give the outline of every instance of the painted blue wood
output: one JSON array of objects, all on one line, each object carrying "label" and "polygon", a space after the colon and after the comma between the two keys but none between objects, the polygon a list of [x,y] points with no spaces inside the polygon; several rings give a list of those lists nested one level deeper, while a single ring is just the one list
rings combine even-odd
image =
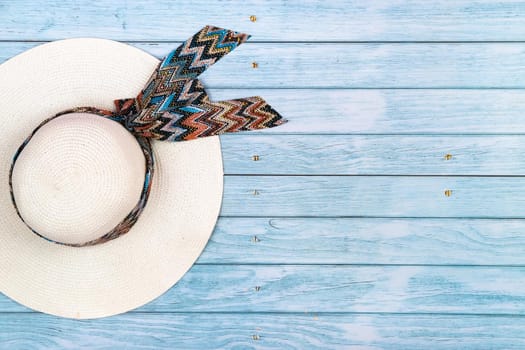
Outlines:
[{"label": "painted blue wood", "polygon": [[[525,91],[525,4],[519,0],[396,1],[309,0],[298,2],[275,0],[220,1],[80,1],[71,2],[22,0],[0,3],[0,62],[44,41],[71,37],[94,36],[126,41],[159,57],[207,23],[253,33],[253,38],[202,77],[214,100],[261,94],[291,121],[286,126],[257,133],[223,137],[226,188],[222,215],[215,233],[196,266],[166,295],[136,312],[103,320],[71,321],[34,313],[0,296],[0,349],[57,348],[113,349],[118,348],[340,349],[357,348],[392,349],[464,349],[523,348],[524,220],[502,218],[523,216],[523,177],[489,177],[485,175],[523,175],[522,136],[500,136],[524,133]],[[384,176],[386,175],[466,175],[470,176]],[[450,198],[444,195],[445,188],[453,190]],[[251,159],[255,152],[261,157],[257,163]],[[453,154],[447,162],[442,156]],[[375,176],[339,176],[365,174]]]},{"label": "painted blue wood", "polygon": [[[428,1],[422,0],[400,1],[379,0],[373,1],[345,0],[307,0],[296,2],[269,0],[224,1],[188,0],[179,1],[159,0],[153,2],[145,0],[126,1],[100,0],[96,2],[83,0],[73,2],[53,0],[42,1],[26,0],[4,1],[0,4],[1,39],[16,40],[51,40],[74,36],[101,36],[124,40],[184,40],[205,24],[213,24],[253,33],[254,40],[275,41],[427,41],[488,41],[521,40],[525,37],[525,4],[518,0],[480,0]],[[257,22],[250,22],[250,15],[257,15]]]},{"label": "painted blue wood", "polygon": [[[339,312],[409,313],[438,313],[482,315],[486,314],[499,315],[525,315],[525,267],[457,266],[398,266],[298,265],[196,265],[177,284],[161,297],[138,309],[138,315],[142,312],[227,312],[248,313],[253,312],[300,313]],[[25,308],[2,296],[0,300],[0,310],[4,312],[28,312]]]},{"label": "painted blue wood", "polygon": [[[203,83],[211,87],[240,87],[244,88],[259,87],[288,88],[306,87],[319,88],[504,88],[525,88],[525,43],[477,43],[463,44],[437,43],[413,44],[409,43],[381,44],[334,44],[330,43],[318,44],[288,43],[284,44],[266,43],[254,43],[240,47],[233,58],[220,64],[205,72],[202,76]],[[173,48],[173,44],[137,44],[136,46],[159,57],[163,57]],[[250,68],[254,61],[258,63],[258,69]]]},{"label": "painted blue wood", "polygon": [[[239,47],[225,59],[201,75],[204,85],[210,88],[466,88],[525,88],[525,43],[393,43],[353,44],[331,43],[249,43]],[[0,62],[40,43],[24,43],[0,42]],[[158,57],[163,57],[180,43],[133,43],[133,45]],[[258,68],[252,68],[252,62],[258,62]]]},{"label": "painted blue wood", "polygon": [[289,124],[259,132],[271,134],[289,133],[340,134],[492,134],[525,133],[525,90],[485,89],[464,90],[394,89],[389,90],[375,89],[364,90],[350,89],[210,89],[211,98],[217,100],[235,98],[239,96],[260,95],[290,120]]},{"label": "painted blue wood", "polygon": [[[280,135],[270,136],[244,133],[221,136],[224,162],[224,170],[226,174],[324,175],[462,175],[525,175],[525,136],[478,136],[474,137],[458,136],[396,136],[320,135]],[[260,156],[254,161],[253,155]]]},{"label": "painted blue wood", "polygon": [[[391,176],[314,176],[225,176],[225,188],[221,213],[225,216],[280,216],[335,217],[343,216],[362,217],[448,217],[525,218],[525,197],[523,193],[525,186],[525,177],[461,177],[441,176],[435,177]],[[449,197],[444,194],[446,190],[452,191]]]},{"label": "painted blue wood", "polygon": [[201,313],[181,314],[149,314],[131,314],[100,320],[79,321],[62,319],[39,314],[0,314],[0,347],[8,350],[89,349],[97,350],[132,349],[197,349],[295,349],[299,350],[310,349],[386,349],[401,350],[426,348],[439,350],[522,349],[525,345],[523,334],[525,318],[513,316],[415,315],[363,314],[206,314]]},{"label": "painted blue wood", "polygon": [[481,90],[417,90],[402,90],[396,89],[388,90],[374,89],[370,90],[346,89],[313,90],[309,89],[210,89],[211,98],[217,100],[229,99],[241,96],[260,95],[290,120],[290,123],[271,129],[259,131],[260,133],[281,134],[299,133],[330,134],[507,134],[525,133],[525,91],[497,89]]},{"label": "painted blue wood", "polygon": [[[240,96],[261,95],[291,122],[277,128],[261,130],[256,134],[380,134],[435,134],[439,135],[448,134],[525,134],[525,90],[492,89],[488,90],[430,90],[426,89],[404,90],[395,89],[391,90],[327,89],[256,89],[208,89],[212,100],[232,99]],[[318,101],[327,101],[329,108],[323,103]]]},{"label": "painted blue wood", "polygon": [[270,264],[274,263],[301,264],[371,264],[460,265],[525,265],[525,220],[453,219],[392,219],[370,218],[268,218],[220,218],[213,235],[197,264]]},{"label": "painted blue wood", "polygon": [[262,134],[379,134],[434,134],[438,135],[449,134],[525,134],[525,90],[508,90],[500,89],[478,90],[439,90],[417,89],[404,90],[400,89],[387,90],[331,89],[255,89],[208,89],[212,100],[232,99],[240,96],[261,95],[291,122],[276,128],[261,130],[253,133]]}]

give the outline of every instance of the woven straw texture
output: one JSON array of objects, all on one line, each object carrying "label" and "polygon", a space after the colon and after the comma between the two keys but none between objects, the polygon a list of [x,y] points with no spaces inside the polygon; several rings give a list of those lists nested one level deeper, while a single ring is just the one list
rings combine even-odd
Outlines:
[{"label": "woven straw texture", "polygon": [[[139,220],[126,235],[104,244],[81,248],[63,246],[49,242],[35,235],[17,216],[9,195],[8,175],[12,158],[17,148],[42,120],[60,111],[77,106],[95,106],[111,110],[114,99],[137,95],[158,63],[157,59],[139,50],[120,43],[98,39],[71,39],[46,44],[25,52],[0,66],[0,80],[9,88],[0,90],[0,105],[3,112],[2,119],[0,158],[0,262],[0,291],[15,300],[33,309],[60,316],[75,318],[93,318],[114,315],[136,308],[161,295],[180,279],[195,261],[207,243],[219,214],[223,188],[223,172],[219,137],[213,137],[180,143],[154,142],[155,170],[149,201]],[[115,154],[104,160],[93,161],[95,167],[110,169],[110,173],[97,177],[94,172],[88,187],[100,189],[99,194],[108,190],[99,182],[113,175],[129,177],[110,192],[109,197],[123,193],[122,185],[129,181],[130,186],[122,206],[136,204],[137,186],[137,174],[144,168],[128,163],[123,167],[107,168],[108,162],[123,151],[115,147]],[[97,202],[96,194],[86,195],[88,216],[78,208],[56,207],[56,217],[62,218],[76,213],[80,219],[87,220],[78,239],[84,238],[111,216],[118,217],[122,214],[112,206],[100,221],[100,208],[93,208],[92,204]],[[60,238],[67,234],[71,224],[67,219],[50,222],[54,209],[48,207],[34,211],[35,221],[46,224],[46,230],[56,229],[55,235]],[[47,194],[43,188],[30,190],[43,199]],[[63,184],[73,187],[77,185],[70,177]],[[135,149],[128,156],[136,160],[139,151]],[[89,144],[94,147],[93,142],[100,136],[91,136]],[[25,180],[17,175],[17,183],[22,184]],[[30,205],[23,208],[25,213],[29,213]],[[26,159],[28,164],[39,160]],[[79,201],[70,199],[76,206]]]}]

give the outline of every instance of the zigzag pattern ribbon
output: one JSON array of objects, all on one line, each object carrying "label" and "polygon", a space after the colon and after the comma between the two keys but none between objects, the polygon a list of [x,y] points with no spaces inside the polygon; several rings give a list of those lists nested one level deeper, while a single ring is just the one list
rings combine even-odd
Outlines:
[{"label": "zigzag pattern ribbon", "polygon": [[262,98],[257,96],[214,102],[210,101],[205,89],[197,77],[209,67],[248,39],[249,35],[211,26],[206,26],[165,57],[156,69],[144,88],[136,98],[115,100],[116,113],[125,116],[125,126],[136,135],[160,140],[177,141],[188,140],[225,133],[270,128],[283,124],[287,121]]},{"label": "zigzag pattern ribbon", "polygon": [[25,222],[17,207],[12,188],[12,175],[15,162],[21,152],[37,131],[48,122],[62,115],[72,113],[91,113],[119,122],[135,135],[146,159],[146,170],[144,186],[138,203],[122,221],[110,231],[91,241],[78,244],[72,244],[55,241],[42,235],[29,226],[34,233],[47,240],[58,244],[76,247],[90,246],[107,242],[127,233],[137,220],[146,205],[151,187],[154,165],[154,158],[149,139],[176,141],[188,140],[225,133],[268,128],[280,125],[287,121],[259,96],[214,102],[210,101],[204,87],[196,77],[209,67],[249,38],[248,35],[214,27],[207,26],[170,53],[158,66],[141,92],[136,98],[115,100],[116,112],[101,109],[94,107],[76,107],[59,113],[41,123],[17,150],[11,165],[9,183],[11,190],[11,198],[21,220]]}]

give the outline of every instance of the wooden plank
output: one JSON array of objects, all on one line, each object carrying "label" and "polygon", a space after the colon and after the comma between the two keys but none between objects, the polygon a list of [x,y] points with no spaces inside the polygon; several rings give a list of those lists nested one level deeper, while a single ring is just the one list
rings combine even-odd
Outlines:
[{"label": "wooden plank", "polygon": [[394,266],[229,266],[199,265],[164,296],[140,309],[144,311],[179,311],[298,312],[353,312],[444,313],[484,314],[525,314],[525,287],[522,282],[525,275],[525,267],[474,267]]},{"label": "wooden plank", "polygon": [[525,265],[525,220],[451,219],[406,219],[322,218],[273,218],[220,218],[213,235],[197,264],[271,264],[279,263],[294,264],[422,264],[442,265],[456,264],[465,265]]},{"label": "wooden plank", "polygon": [[[229,57],[200,76],[208,88],[466,88],[525,88],[525,43],[431,43],[419,44],[407,43],[369,44],[350,44],[332,43],[318,44],[296,43],[252,43],[240,47]],[[0,44],[0,62],[38,43],[21,43],[5,42]],[[178,43],[135,43],[134,45],[159,57],[166,55]],[[258,69],[251,68],[254,61],[258,63]],[[325,108],[331,108],[328,103]]]},{"label": "wooden plank", "polygon": [[340,134],[481,134],[525,133],[525,90],[453,90],[403,89],[383,90],[326,89],[257,89],[210,89],[211,98],[215,100],[229,99],[244,96],[258,95],[262,96],[290,121],[287,125],[258,132],[270,134],[289,133]]},{"label": "wooden plank", "polygon": [[[424,313],[475,314],[510,314],[525,315],[525,267],[419,266],[277,265],[196,265],[177,284],[161,297],[142,307],[137,311],[146,312],[293,312],[301,313],[336,312]],[[29,310],[1,296],[0,301],[0,312]]]},{"label": "wooden plank", "polygon": [[[525,218],[525,196],[523,192],[525,188],[525,177],[450,177],[444,176],[432,177],[392,176],[225,176],[225,188],[221,212],[223,216],[280,216],[331,217],[337,216],[370,217],[460,217],[513,218]],[[445,190],[452,190],[450,197],[444,194]]]},{"label": "wooden plank", "polygon": [[302,133],[325,134],[512,134],[525,133],[525,90],[398,90],[310,89],[208,89],[212,100],[230,99],[244,96],[261,95],[291,122],[277,128],[256,131],[261,134],[289,134]]},{"label": "wooden plank", "polygon": [[[240,47],[235,57],[216,66],[204,73],[202,77],[204,84],[211,87],[236,87],[249,88],[253,87],[304,88],[408,88],[525,88],[525,43],[427,44],[316,44],[291,43],[289,44],[257,43]],[[173,44],[138,44],[137,46],[160,57],[165,55],[173,48]],[[258,63],[258,69],[250,68],[253,61]]]},{"label": "wooden plank", "polygon": [[[244,133],[240,134],[223,135],[222,139],[225,174],[307,175],[394,175],[398,174],[407,175],[525,175],[525,136],[445,136],[393,136],[323,135],[261,135]],[[258,155],[257,161],[252,160],[254,155]]]},{"label": "wooden plank", "polygon": [[[255,40],[274,41],[396,41],[469,40],[482,41],[523,40],[525,33],[525,5],[518,0],[483,1],[461,0],[450,1],[442,0],[429,2],[424,0],[406,1],[389,1],[385,0],[369,2],[344,0],[285,2],[277,0],[261,1],[256,0],[211,2],[203,0],[181,1],[158,0],[152,5],[150,1],[116,2],[109,0],[100,0],[95,3],[85,0],[71,2],[52,0],[45,1],[23,0],[2,3],[0,18],[3,28],[0,39],[6,40],[49,40],[74,36],[100,36],[123,40],[184,40],[205,24],[212,24],[252,33]],[[257,15],[257,22],[250,22],[250,15]]]},{"label": "wooden plank", "polygon": [[522,349],[525,345],[523,335],[524,317],[457,316],[437,315],[317,314],[130,314],[98,320],[77,321],[36,314],[0,314],[0,343],[8,350],[24,349],[85,348],[96,350],[107,349],[249,349],[394,349],[457,349],[472,350],[501,348],[510,349]]}]

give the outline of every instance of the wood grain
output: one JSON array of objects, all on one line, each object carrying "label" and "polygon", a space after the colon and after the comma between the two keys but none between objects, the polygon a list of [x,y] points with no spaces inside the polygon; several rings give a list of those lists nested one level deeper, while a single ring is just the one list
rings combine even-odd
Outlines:
[{"label": "wood grain", "polygon": [[512,316],[485,316],[413,315],[362,314],[208,314],[130,314],[100,320],[78,321],[62,319],[40,314],[0,314],[0,347],[12,350],[80,349],[109,350],[124,348],[129,349],[260,349],[387,349],[402,350],[428,348],[439,350],[460,349],[468,350],[491,349],[522,349],[525,345],[523,336],[524,318]]},{"label": "wood grain", "polygon": [[[103,0],[95,2],[84,0],[72,2],[52,0],[35,2],[31,0],[1,2],[0,19],[3,28],[0,39],[7,40],[52,40],[74,36],[100,36],[123,40],[184,40],[205,24],[212,24],[252,33],[255,40],[272,41],[392,41],[488,41],[523,40],[525,33],[525,5],[518,0],[480,1],[460,0],[450,1],[442,0],[429,2],[423,0],[401,1],[389,1],[383,0],[370,2],[343,0],[313,0],[288,2],[277,0],[264,1],[248,0],[239,5],[237,1],[212,2],[203,0],[181,1],[158,0],[153,3],[143,0],[130,2]],[[257,15],[257,21],[252,23],[248,18],[252,15]]]},{"label": "wood grain", "polygon": [[525,134],[525,90],[508,90],[500,89],[478,90],[464,90],[392,89],[388,90],[330,89],[208,89],[212,100],[234,99],[243,96],[262,96],[291,122],[276,128],[261,130],[253,133],[262,134],[365,134],[369,135],[400,134],[406,135],[431,134],[441,135],[445,134],[478,135]]},{"label": "wood grain", "polygon": [[[221,139],[226,174],[319,175],[497,175],[525,175],[525,136],[449,136],[445,137],[435,136],[398,136],[320,135],[263,135],[240,133],[229,135],[224,135]],[[258,161],[253,161],[253,155],[259,155]]]},{"label": "wood grain", "polygon": [[[452,217],[525,218],[525,197],[522,192],[525,187],[525,177],[452,177],[448,176],[432,177],[392,176],[225,176],[225,189],[221,213],[225,216],[285,216],[330,217],[346,216],[359,217]],[[448,189],[453,192],[449,198],[443,192]]]},{"label": "wood grain", "polygon": [[[349,88],[525,88],[525,43],[431,43],[417,44],[411,43],[355,44],[327,43],[252,43],[241,46],[225,59],[201,75],[204,85],[209,88]],[[3,42],[0,46],[0,62],[39,44],[37,42],[25,43]],[[176,47],[179,43],[134,43],[134,45],[158,57],[163,57]],[[258,63],[258,69],[251,68],[254,61]]]},{"label": "wood grain", "polygon": [[319,134],[486,134],[512,134],[525,132],[525,90],[482,89],[464,90],[393,89],[389,90],[329,89],[255,89],[209,89],[212,100],[218,100],[236,98],[240,96],[261,95],[291,122],[276,128],[259,131],[259,133],[278,134],[302,133]]},{"label": "wood grain", "polygon": [[[134,312],[101,320],[73,321],[35,313],[0,295],[0,349],[364,349],[523,349],[525,278],[524,150],[525,124],[525,3],[519,0],[393,1],[321,0],[291,1],[273,0],[219,1],[90,1],[0,1],[0,63],[45,41],[75,37],[100,37],[127,42],[160,58],[204,25],[211,24],[251,33],[253,38],[201,77],[214,100],[261,95],[291,121],[282,128],[222,137],[226,184],[221,218],[204,253],[186,276],[164,296]],[[444,195],[445,188],[453,190],[450,198]]]},{"label": "wood grain", "polygon": [[405,219],[351,218],[270,218],[220,218],[213,235],[197,264],[269,264],[276,263],[299,264],[385,264],[448,265],[452,264],[469,265],[525,265],[525,220],[453,219]]},{"label": "wood grain", "polygon": [[[137,310],[143,312],[235,312],[240,313],[263,312],[289,312],[302,313],[335,312],[423,313],[515,315],[525,315],[525,286],[522,281],[525,277],[525,267],[443,266],[382,266],[312,265],[196,265],[166,294]],[[0,311],[5,312],[27,312],[27,309],[2,296],[0,300]]]}]

